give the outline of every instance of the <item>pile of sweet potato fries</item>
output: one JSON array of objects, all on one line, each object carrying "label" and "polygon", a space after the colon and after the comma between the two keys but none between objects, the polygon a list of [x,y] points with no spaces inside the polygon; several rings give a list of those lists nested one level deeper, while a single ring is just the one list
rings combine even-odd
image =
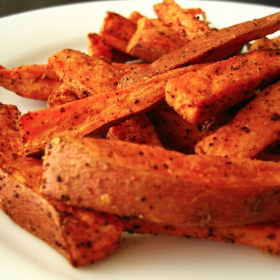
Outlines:
[{"label": "pile of sweet potato fries", "polygon": [[232,242],[253,246],[265,252],[280,255],[280,149],[280,39],[266,36],[280,30],[280,13],[219,29],[210,27],[205,12],[199,8],[184,9],[172,0],[165,0],[153,6],[157,18],[148,18],[135,11],[127,18],[113,12],[107,12],[99,34],[88,34],[88,54],[72,49],[61,50],[49,58],[46,65],[25,65],[10,69],[0,66],[0,85],[22,97],[47,101],[48,108],[22,114],[14,105],[0,104],[1,119],[0,138],[0,208],[15,222],[56,249],[75,267],[96,261],[113,253],[119,243],[120,234],[124,231],[146,234],[167,234],[207,238],[215,241]]}]

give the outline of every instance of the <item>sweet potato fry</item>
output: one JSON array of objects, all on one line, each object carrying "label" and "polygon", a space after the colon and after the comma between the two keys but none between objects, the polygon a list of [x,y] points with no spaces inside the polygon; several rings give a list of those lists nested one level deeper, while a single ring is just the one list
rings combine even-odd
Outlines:
[{"label": "sweet potato fry", "polygon": [[184,11],[188,13],[193,15],[194,16],[198,17],[205,22],[207,22],[207,19],[206,12],[200,8],[184,8]]},{"label": "sweet potato fry", "polygon": [[34,235],[46,242],[60,253],[75,267],[98,260],[107,256],[114,251],[118,243],[119,237],[123,228],[122,222],[117,218],[111,215],[97,213],[93,211],[88,211],[80,209],[76,209],[61,203],[53,201],[49,201],[42,197],[39,191],[42,179],[42,161],[34,158],[26,158],[23,154],[19,129],[18,120],[20,113],[15,106],[0,104],[0,118],[1,122],[0,133],[0,141],[1,145],[0,154],[0,209],[4,212],[16,223]]},{"label": "sweet potato fry", "polygon": [[255,40],[249,47],[249,51],[264,49],[280,49],[280,37],[276,37],[272,39],[270,39],[266,37],[262,37],[262,38]]},{"label": "sweet potato fry", "polygon": [[52,70],[48,65],[24,65],[11,69],[7,69],[3,67],[0,68],[0,86],[1,86],[17,94],[18,95],[26,98],[42,100],[47,100],[52,91],[56,90],[61,84],[61,82],[59,78]]},{"label": "sweet potato fry", "polygon": [[203,68],[196,72],[188,73],[176,79],[169,80],[166,87],[166,101],[171,106],[190,123],[200,123],[212,117],[218,113],[225,110],[239,102],[250,99],[263,88],[271,83],[277,78],[280,73],[280,52],[277,50],[260,50],[233,57],[227,60],[219,61]]},{"label": "sweet potato fry", "polygon": [[21,124],[21,131],[23,140],[24,150],[26,154],[32,154],[43,153],[43,149],[50,139],[57,136],[70,135],[78,135],[82,136],[90,134],[95,135],[101,133],[110,128],[111,126],[116,125],[130,117],[131,115],[141,113],[150,110],[164,100],[165,92],[165,87],[168,80],[183,74],[189,71],[196,71],[201,65],[177,69],[156,77],[149,79],[142,83],[135,84],[122,90],[115,90],[99,95],[91,96],[84,99],[68,103],[59,107],[50,109],[45,109],[29,112],[23,115],[20,120]]},{"label": "sweet potato fry", "polygon": [[171,28],[180,36],[180,38],[186,42],[190,42],[199,37],[210,31],[211,29],[206,22],[202,21],[194,15],[185,10],[181,7],[173,0],[163,0],[163,2],[158,4],[154,5],[154,10],[160,20],[167,26]]},{"label": "sweet potato fry", "polygon": [[23,152],[21,148],[21,140],[19,136],[20,135],[18,123],[21,114],[15,105],[7,105],[0,103],[0,124],[1,122],[0,131],[0,155],[7,158],[15,158],[20,155],[23,155]]},{"label": "sweet potato fry", "polygon": [[63,83],[60,87],[52,92],[49,97],[48,100],[47,104],[48,108],[54,108],[73,101],[79,100],[79,99],[75,91],[68,86],[67,86],[64,84]]},{"label": "sweet potato fry", "polygon": [[161,225],[149,222],[139,219],[131,219],[130,217],[121,219],[124,223],[124,230],[133,233],[158,235],[156,234],[166,234],[200,238],[205,238],[214,241],[230,243],[241,244],[254,247],[265,253],[272,254],[280,256],[280,227],[279,223],[267,223],[228,227],[188,227],[180,226],[176,227],[167,225]]},{"label": "sweet potato fry", "polygon": [[216,116],[212,119],[198,125],[189,123],[178,114],[172,107],[165,103],[163,103],[147,114],[150,119],[151,119],[160,140],[165,146],[174,150],[179,151],[183,153],[190,154],[195,154],[195,146],[201,139],[210,134],[214,131],[219,127],[223,125],[231,119],[231,114],[227,111],[220,114]]},{"label": "sweet potato fry", "polygon": [[61,203],[53,202],[51,203],[35,192],[12,178],[8,177],[7,173],[0,170],[1,184],[0,196],[2,200],[0,204],[0,208],[16,223],[32,234],[41,239],[51,246],[66,258],[70,264],[76,267],[97,261],[110,255],[116,249],[123,226],[121,222],[115,217],[111,215],[105,215],[92,211],[88,211],[71,207]]},{"label": "sweet potato fry", "polygon": [[146,63],[137,63],[135,60],[135,63],[128,63],[124,64],[120,63],[111,63],[117,68],[118,68],[122,75],[124,75],[132,71],[146,67],[147,67],[148,64]]},{"label": "sweet potato fry", "polygon": [[159,138],[164,145],[169,148],[183,153],[190,154],[194,154],[194,150],[195,144],[205,136],[206,136],[205,132],[200,130],[197,125],[191,124],[182,118],[172,107],[165,103],[163,103],[147,114],[150,119],[151,119]]},{"label": "sweet potato fry", "polygon": [[129,19],[135,23],[136,25],[137,23],[137,21],[143,17],[144,17],[142,14],[137,11],[133,11],[129,16]]},{"label": "sweet potato fry", "polygon": [[127,46],[127,52],[133,56],[143,59],[147,61],[152,62],[164,55],[177,49],[183,46],[186,43],[176,36],[173,31],[166,27],[162,25],[154,25],[150,19],[144,17],[139,19],[137,23],[137,29],[129,42]]},{"label": "sweet potato fry", "polygon": [[120,15],[116,13],[111,12],[107,12],[107,14],[103,22],[100,33],[105,42],[109,45],[125,53],[126,51],[127,45],[132,36],[136,30],[137,28],[136,24],[134,21]]},{"label": "sweet potato fry", "polygon": [[[79,207],[87,207],[100,211],[128,217],[136,216],[151,222],[176,226],[234,226],[255,223],[279,221],[280,213],[279,205],[280,195],[280,165],[276,163],[253,160],[232,158],[228,159],[222,157],[189,155],[167,150],[160,147],[154,147],[122,141],[111,141],[86,137],[80,138],[54,138],[46,150],[44,161],[44,183],[42,187],[43,194],[57,200],[67,200],[68,204]],[[68,158],[67,162],[61,165],[61,160]]]},{"label": "sweet potato fry", "polygon": [[[57,107],[67,103],[81,99],[89,95],[89,92],[84,91],[82,95],[81,94],[77,94],[77,90],[63,83],[60,87],[53,91],[50,95],[48,99],[48,107],[51,108]],[[92,84],[96,85],[98,86],[94,89],[94,94],[99,94],[111,87],[116,89],[116,79],[113,84],[111,79],[110,80],[110,76],[106,77],[111,81],[107,84],[106,79],[100,78],[100,75],[94,75],[95,78],[91,78],[91,82],[86,85],[87,87]],[[112,63],[112,70],[117,73],[117,75],[121,76],[133,70],[138,68],[145,67],[147,64],[132,64]],[[81,77],[73,76],[73,80],[69,83],[70,85],[75,84],[84,83]],[[71,72],[69,75],[65,75],[70,79],[72,79]],[[90,74],[90,72],[95,70],[91,68],[87,74]],[[73,67],[78,67],[73,61]],[[81,70],[82,67],[88,67],[85,65],[79,68]],[[88,69],[84,69],[85,73]],[[96,78],[98,82],[94,84],[96,81]],[[78,80],[76,83],[76,78]]]},{"label": "sweet potato fry", "polygon": [[74,89],[79,99],[80,99],[103,92],[112,90],[116,88],[119,80],[122,75],[119,70],[114,67],[111,62],[105,59],[95,57],[91,57],[81,52],[69,49],[65,49],[52,56],[48,59],[48,63],[53,70],[61,79],[66,85]]},{"label": "sweet potato fry", "polygon": [[149,119],[145,114],[140,114],[130,118],[124,122],[116,126],[111,127],[106,135],[106,139],[111,140],[116,140],[127,141],[140,144],[144,144],[154,146],[162,146],[162,145],[155,130],[153,125]]},{"label": "sweet potato fry", "polygon": [[88,55],[98,57],[102,57],[102,56],[108,59],[113,62],[122,63],[133,60],[134,58],[128,54],[125,53],[105,43],[103,38],[102,38],[100,34],[93,33],[89,33],[91,34],[88,34]]},{"label": "sweet potato fry", "polygon": [[218,30],[213,30],[200,37],[181,48],[162,57],[154,62],[148,67],[124,76],[119,83],[119,87],[123,87],[135,82],[141,80],[166,72],[172,69],[186,65],[225,59],[236,53],[244,45],[253,40],[266,36],[275,32],[280,29],[280,13],[276,13],[259,19],[245,22]]},{"label": "sweet potato fry", "polygon": [[199,142],[196,147],[196,154],[207,154],[231,157],[253,158],[270,145],[279,139],[280,123],[279,124],[280,112],[279,104],[280,100],[280,81],[264,89],[261,93],[260,93],[242,109],[237,114],[230,123],[222,127],[212,134],[206,137]]}]

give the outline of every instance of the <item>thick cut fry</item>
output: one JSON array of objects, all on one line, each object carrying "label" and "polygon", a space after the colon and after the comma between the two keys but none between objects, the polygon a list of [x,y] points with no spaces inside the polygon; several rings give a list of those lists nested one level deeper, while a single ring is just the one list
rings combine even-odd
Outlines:
[{"label": "thick cut fry", "polygon": [[26,154],[30,154],[43,153],[44,148],[51,138],[58,136],[71,135],[78,135],[82,136],[90,134],[95,135],[101,133],[110,128],[111,126],[116,125],[130,117],[131,115],[145,112],[152,109],[164,100],[165,92],[165,87],[168,80],[183,74],[189,71],[194,71],[202,66],[198,65],[174,70],[159,76],[149,79],[142,83],[135,84],[122,90],[115,90],[99,95],[91,96],[85,99],[80,100],[68,103],[57,108],[49,109],[45,109],[29,112],[21,117],[21,131],[23,140],[24,150]]},{"label": "thick cut fry", "polygon": [[124,75],[132,71],[135,71],[137,69],[146,67],[149,64],[145,63],[139,63],[135,62],[137,63],[128,63],[124,64],[120,63],[111,63],[122,73],[120,74]]},{"label": "thick cut fry", "polygon": [[7,105],[0,103],[0,122],[1,123],[0,130],[0,155],[4,156],[8,158],[15,158],[19,155],[23,155],[21,147],[21,140],[19,136],[19,130],[18,121],[21,114],[15,105]]},{"label": "thick cut fry", "polygon": [[228,112],[224,112],[214,117],[213,119],[206,122],[198,125],[189,123],[184,119],[171,107],[167,103],[162,103],[155,109],[148,113],[148,117],[151,119],[160,140],[165,146],[174,150],[182,152],[188,154],[195,154],[195,145],[204,137],[210,134],[214,131],[219,127],[226,123],[231,117]]},{"label": "thick cut fry", "polygon": [[106,139],[111,140],[116,140],[127,141],[140,144],[144,144],[154,146],[162,146],[162,145],[155,130],[153,125],[149,119],[145,114],[140,114],[130,118],[124,122],[116,126],[111,127],[106,135]]},{"label": "thick cut fry", "polygon": [[137,21],[143,17],[145,17],[137,11],[133,11],[129,16],[129,19],[135,23],[136,25],[137,23]]},{"label": "thick cut fry", "polygon": [[[280,165],[276,163],[251,160],[208,156],[186,155],[161,148],[121,141],[111,141],[86,137],[82,139],[68,137],[67,139],[56,138],[51,141],[44,158],[44,184],[42,188],[44,195],[60,201],[66,198],[68,204],[80,207],[86,207],[120,216],[136,216],[151,222],[176,226],[231,226],[255,223],[279,221],[280,215],[279,203],[280,199]],[[68,160],[62,166],[61,161],[67,156]],[[76,164],[78,158],[80,164]]]},{"label": "thick cut fry", "polygon": [[156,234],[165,234],[176,235],[200,238],[205,238],[214,241],[230,243],[241,244],[254,247],[265,253],[272,254],[280,256],[280,223],[268,223],[239,226],[227,227],[188,227],[180,226],[176,227],[168,225],[161,225],[153,223],[150,223],[144,220],[138,219],[125,218],[121,220],[124,222],[124,230],[133,233],[158,235]]},{"label": "thick cut fry", "polygon": [[1,86],[17,94],[18,95],[26,98],[42,100],[47,100],[50,94],[60,86],[61,82],[59,78],[52,70],[48,65],[24,65],[11,69],[7,69],[3,67],[0,68],[0,86]]},{"label": "thick cut fry", "polygon": [[151,119],[159,138],[163,144],[169,148],[183,153],[190,154],[194,154],[194,150],[195,144],[205,136],[208,135],[205,131],[201,130],[197,125],[191,124],[185,120],[167,104],[163,103],[153,110],[147,114],[150,119]]},{"label": "thick cut fry", "polygon": [[111,62],[105,59],[95,57],[91,57],[81,52],[69,49],[65,49],[52,56],[48,59],[48,63],[53,70],[67,86],[73,88],[80,99],[93,95],[98,94],[115,89],[122,74],[118,69],[113,66]]},{"label": "thick cut fry", "polygon": [[264,37],[256,40],[250,45],[249,50],[250,51],[264,49],[280,49],[280,37],[276,37],[272,39],[266,38],[268,37]]},{"label": "thick cut fry", "polygon": [[177,49],[183,46],[186,43],[183,41],[174,34],[173,31],[164,26],[160,25],[154,25],[150,19],[144,17],[139,19],[137,25],[137,29],[129,42],[127,48],[127,52],[133,56],[143,59],[147,61],[152,62],[164,55]]},{"label": "thick cut fry", "polygon": [[103,38],[102,38],[100,34],[93,33],[89,33],[91,34],[88,34],[88,55],[96,57],[104,57],[108,59],[113,62],[122,63],[133,60],[134,58],[128,54],[125,53],[105,43]]},{"label": "thick cut fry", "polygon": [[203,35],[211,30],[207,23],[204,22],[191,13],[190,13],[182,8],[173,0],[163,0],[163,2],[158,4],[154,5],[154,10],[160,20],[167,26],[173,29],[183,40],[187,42],[192,41],[197,38]]},{"label": "thick cut fry", "polygon": [[103,22],[100,33],[105,42],[109,45],[125,53],[126,51],[127,45],[132,36],[136,30],[137,26],[135,22],[116,13],[111,12],[107,12],[107,14]]},{"label": "thick cut fry", "polygon": [[207,22],[207,19],[206,12],[200,8],[185,8],[184,11],[190,14],[194,14],[192,15],[198,17],[205,22]]},{"label": "thick cut fry", "polygon": [[250,99],[257,93],[276,79],[280,73],[280,52],[277,50],[259,50],[230,58],[230,59],[214,63],[201,69],[195,73],[188,73],[176,79],[168,81],[166,88],[166,101],[171,106],[182,116],[191,123],[200,123],[212,117],[218,113],[225,110],[239,102]]},{"label": "thick cut fry", "polygon": [[66,258],[75,267],[94,262],[106,257],[114,252],[118,244],[120,235],[123,227],[121,222],[115,217],[111,215],[105,215],[92,211],[88,211],[71,207],[61,203],[53,202],[51,203],[35,192],[18,181],[11,178],[9,173],[0,170],[1,185],[0,196],[1,200],[0,207],[13,221],[26,230],[51,246]]},{"label": "thick cut fry", "polygon": [[4,212],[16,223],[51,246],[64,256],[73,266],[78,266],[98,260],[107,256],[113,252],[118,244],[119,237],[123,228],[122,222],[117,218],[111,215],[101,214],[91,211],[76,209],[61,203],[53,201],[49,201],[42,197],[39,191],[42,179],[42,161],[34,158],[26,158],[23,154],[18,123],[17,123],[20,113],[15,106],[0,104],[0,118],[1,122],[0,133],[0,141],[1,145],[0,154],[0,209]]},{"label": "thick cut fry", "polygon": [[[82,97],[79,93],[77,96],[76,90],[75,90],[71,87],[70,87],[63,83],[59,88],[53,91],[50,95],[48,99],[48,108],[52,108],[60,106],[69,102],[75,101],[85,97],[85,96],[89,94],[87,92],[83,92]],[[112,67],[113,71],[117,71],[118,75],[122,76],[123,75],[128,72],[138,68],[144,67],[148,64],[130,64],[112,63],[112,66],[116,68],[115,69],[113,68]],[[107,84],[106,83],[104,87],[105,78],[104,80],[100,79],[97,84],[98,86],[100,86],[95,89],[95,93],[98,94],[103,93],[102,89],[107,90],[111,87]],[[115,85],[116,81],[110,86],[113,88],[117,87]],[[78,77],[74,77],[79,79],[78,83],[82,79]],[[92,83],[96,80],[92,79]],[[97,89],[99,89],[99,92],[97,92]],[[94,76],[98,79],[98,77]],[[112,82],[111,80],[109,84]]]},{"label": "thick cut fry", "polygon": [[119,87],[123,87],[127,85],[168,71],[181,66],[186,65],[225,59],[234,54],[244,45],[251,41],[273,33],[280,29],[280,13],[276,13],[262,18],[242,23],[218,30],[214,30],[204,35],[189,43],[185,46],[171,53],[165,55],[154,62],[148,67],[124,76],[119,83]]},{"label": "thick cut fry", "polygon": [[237,114],[230,123],[222,127],[208,137],[206,137],[199,142],[196,147],[196,153],[201,154],[207,154],[230,157],[253,158],[270,145],[279,139],[280,123],[280,109],[279,105],[280,101],[280,82],[277,83],[265,89],[260,93],[242,109]]},{"label": "thick cut fry", "polygon": [[53,91],[50,95],[48,99],[48,104],[47,102],[48,108],[54,108],[73,101],[79,100],[79,99],[75,91],[66,85],[64,84],[62,84],[58,89]]}]

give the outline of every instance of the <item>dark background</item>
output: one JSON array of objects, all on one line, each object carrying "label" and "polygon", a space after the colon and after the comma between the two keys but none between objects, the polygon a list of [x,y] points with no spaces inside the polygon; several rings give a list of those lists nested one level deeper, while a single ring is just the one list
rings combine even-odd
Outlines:
[{"label": "dark background", "polygon": [[[83,0],[85,1],[65,0],[0,0],[0,17],[1,17],[17,13],[36,9],[54,6],[65,4],[83,2],[90,2],[94,0],[89,1]],[[238,2],[260,4],[273,6],[280,7],[280,0],[249,0],[245,1],[231,1],[233,2]],[[129,0],[132,1],[139,1],[137,0]],[[229,1],[231,0],[223,0],[225,1]],[[158,1],[161,2],[161,0]]]}]

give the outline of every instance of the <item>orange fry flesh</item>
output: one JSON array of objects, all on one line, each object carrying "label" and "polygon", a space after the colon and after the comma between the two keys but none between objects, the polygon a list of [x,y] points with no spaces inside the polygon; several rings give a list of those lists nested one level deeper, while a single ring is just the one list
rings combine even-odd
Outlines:
[{"label": "orange fry flesh", "polygon": [[163,2],[158,4],[154,5],[154,10],[160,20],[175,31],[182,39],[188,42],[193,40],[203,35],[211,30],[209,26],[204,22],[199,20],[193,13],[189,13],[182,8],[173,0],[164,0]]},{"label": "orange fry flesh", "polygon": [[175,50],[181,47],[186,43],[176,36],[173,31],[164,26],[160,25],[154,25],[150,19],[144,17],[137,21],[137,29],[129,42],[127,46],[127,52],[132,55],[148,61],[152,62],[166,54]]},{"label": "orange fry flesh", "polygon": [[95,135],[101,133],[106,129],[123,121],[132,115],[150,110],[164,100],[166,82],[171,78],[176,77],[190,71],[195,71],[199,66],[194,66],[174,70],[148,80],[143,83],[135,84],[122,90],[115,90],[99,95],[92,96],[77,101],[71,102],[56,108],[33,111],[23,115],[20,120],[24,149],[26,154],[33,154],[42,153],[45,146],[51,138],[59,136],[70,135],[80,135],[82,136],[90,134]]},{"label": "orange fry flesh", "polygon": [[58,89],[53,91],[49,96],[47,104],[48,108],[52,108],[60,106],[66,103],[74,101],[79,100],[79,99],[75,91],[69,87],[65,84],[62,84]]},{"label": "orange fry flesh", "polygon": [[20,96],[27,98],[41,100],[47,100],[50,94],[60,86],[61,82],[59,78],[52,70],[48,65],[24,65],[12,69],[0,68],[0,86],[1,86],[15,93]]},{"label": "orange fry flesh", "polygon": [[261,152],[267,147],[279,139],[280,124],[279,120],[280,116],[280,110],[279,106],[280,100],[280,82],[278,82],[266,88],[260,93],[242,109],[237,114],[230,123],[223,126],[214,133],[198,142],[196,146],[196,154],[210,154],[219,156],[253,158]]},{"label": "orange fry flesh", "polygon": [[[111,215],[98,213],[81,209],[76,209],[58,202],[46,200],[40,193],[40,189],[42,178],[42,160],[24,156],[22,148],[18,121],[20,114],[16,106],[0,104],[0,119],[1,123],[0,132],[0,141],[1,145],[0,154],[0,209],[7,215],[17,224],[32,234],[41,239],[51,246],[61,254],[75,267],[77,267],[100,259],[106,257],[116,249],[123,226],[122,222],[116,217]],[[84,247],[82,243],[90,245]]]},{"label": "orange fry flesh", "polygon": [[[187,155],[157,147],[132,143],[125,141],[111,141],[86,137],[82,138],[54,138],[47,149],[44,158],[44,185],[42,189],[43,195],[62,201],[65,197],[70,205],[81,207],[88,207],[98,211],[129,217],[139,217],[151,222],[176,226],[233,226],[257,223],[279,221],[280,215],[279,203],[280,199],[280,166],[276,163],[253,160],[210,156]],[[69,154],[69,160],[62,165],[65,154]],[[79,164],[73,164],[78,157]]]},{"label": "orange fry flesh", "polygon": [[79,51],[69,49],[65,49],[48,58],[48,64],[64,83],[76,91],[77,96],[81,99],[86,97],[115,89],[122,74],[117,68],[113,66],[111,62],[105,59],[89,56]]},{"label": "orange fry flesh", "polygon": [[270,39],[266,37],[262,37],[262,38],[256,40],[250,45],[249,50],[250,51],[261,49],[279,49],[280,47],[280,37],[277,37]]},{"label": "orange fry flesh", "polygon": [[88,34],[88,55],[98,57],[102,57],[102,56],[108,59],[113,62],[122,63],[133,60],[133,57],[113,47],[106,44],[104,40],[100,34],[93,33],[89,33],[91,34]]},{"label": "orange fry flesh", "polygon": [[133,116],[124,122],[116,126],[111,127],[106,135],[106,139],[111,140],[116,140],[127,141],[135,143],[144,144],[154,146],[162,146],[162,145],[155,130],[153,125],[146,115],[147,114],[141,114]]},{"label": "orange fry flesh", "polygon": [[165,55],[154,62],[148,67],[138,71],[136,71],[132,74],[122,77],[120,84],[123,87],[140,80],[157,75],[178,67],[191,64],[224,59],[229,57],[237,52],[245,44],[255,39],[260,38],[273,33],[280,29],[280,13],[276,13],[271,15],[258,19],[241,23],[218,30],[213,30],[189,43],[184,47]]},{"label": "orange fry flesh", "polygon": [[108,11],[100,29],[100,33],[87,33],[88,54],[72,49],[64,49],[51,56],[46,65],[24,65],[9,70],[0,65],[0,86],[22,97],[47,101],[48,108],[21,114],[15,106],[0,104],[0,209],[17,224],[55,249],[75,268],[107,257],[117,250],[122,232],[153,235],[164,234],[208,239],[213,241],[235,243],[254,247],[263,252],[280,256],[280,37],[270,39],[266,36],[280,30],[280,12],[220,29],[211,28],[202,9],[183,9],[173,0],[162,0],[152,7],[158,18],[148,18],[136,11],[127,17]]},{"label": "orange fry flesh", "polygon": [[192,124],[188,122],[183,118],[170,106],[165,103],[163,103],[147,114],[151,120],[154,126],[160,140],[165,146],[174,150],[179,151],[183,153],[190,154],[194,154],[195,144],[204,137],[210,133],[203,129],[201,129],[199,125]]},{"label": "orange fry flesh", "polygon": [[101,35],[105,42],[109,45],[125,53],[126,51],[127,45],[132,36],[136,30],[136,23],[128,18],[126,18],[116,13],[110,12],[108,11],[101,28]]},{"label": "orange fry flesh", "polygon": [[238,244],[241,244],[254,247],[265,253],[272,254],[280,256],[280,227],[279,223],[268,223],[239,226],[225,227],[192,227],[178,226],[162,225],[148,222],[142,219],[131,219],[130,217],[121,219],[124,223],[124,230],[131,233],[148,234],[152,235],[163,234],[186,236],[188,237],[205,238],[214,241]]},{"label": "orange fry flesh", "polygon": [[188,73],[175,79],[169,80],[166,87],[166,101],[171,106],[190,123],[200,123],[214,116],[218,113],[225,110],[239,102],[250,99],[258,92],[274,80],[280,73],[280,52],[277,50],[261,50],[233,57],[227,60],[219,61],[203,68],[194,73]]}]

